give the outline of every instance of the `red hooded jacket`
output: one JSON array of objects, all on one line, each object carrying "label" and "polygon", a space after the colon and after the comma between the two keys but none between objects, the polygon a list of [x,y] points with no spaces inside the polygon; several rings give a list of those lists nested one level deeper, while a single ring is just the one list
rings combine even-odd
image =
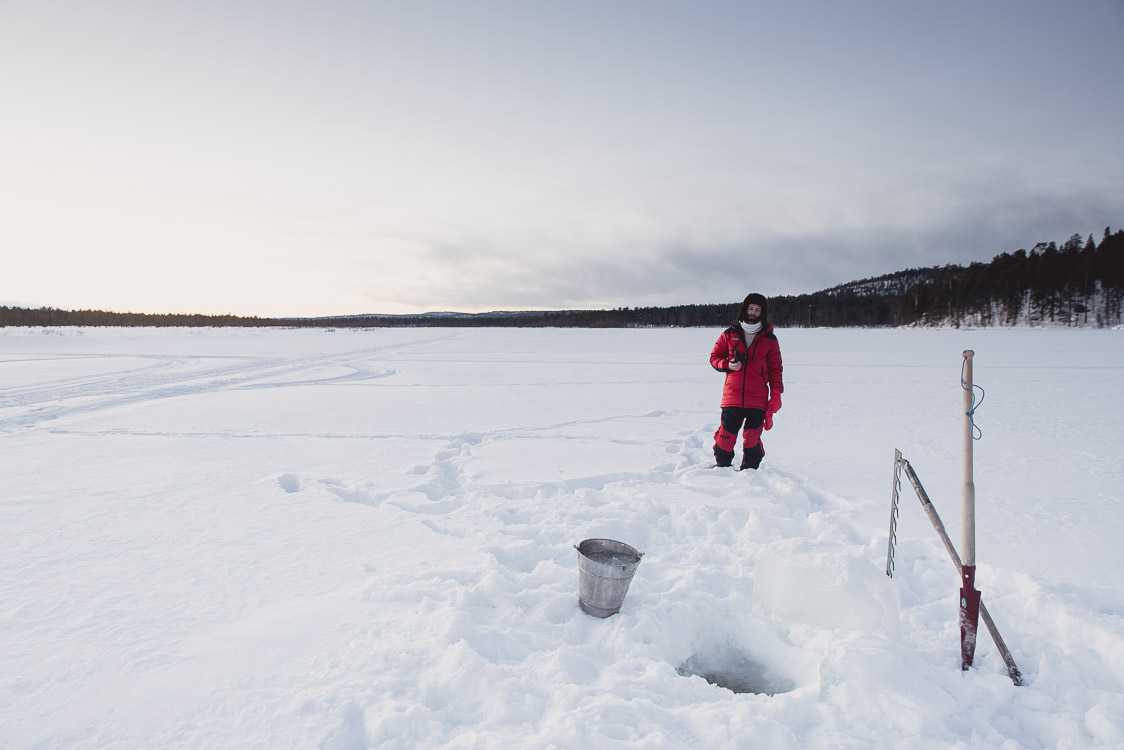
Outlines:
[{"label": "red hooded jacket", "polygon": [[[747,341],[745,333],[737,323],[733,323],[719,337],[710,355],[710,362],[713,368],[726,374],[721,407],[735,407],[767,409],[771,394],[783,393],[783,367],[779,344],[771,324],[766,323],[751,341]],[[746,358],[741,369],[734,371],[728,367],[738,353],[744,354]]]}]

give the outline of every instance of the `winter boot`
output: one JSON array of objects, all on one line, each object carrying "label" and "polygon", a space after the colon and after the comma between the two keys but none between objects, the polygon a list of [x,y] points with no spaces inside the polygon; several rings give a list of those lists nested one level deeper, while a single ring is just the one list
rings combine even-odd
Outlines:
[{"label": "winter boot", "polygon": [[719,467],[731,467],[735,453],[732,451],[724,451],[716,445],[713,448],[714,455],[716,460],[716,465]]},{"label": "winter boot", "polygon": [[751,448],[743,449],[743,458],[740,466],[740,470],[752,469],[757,470],[765,454],[764,453],[763,444],[759,443]]}]

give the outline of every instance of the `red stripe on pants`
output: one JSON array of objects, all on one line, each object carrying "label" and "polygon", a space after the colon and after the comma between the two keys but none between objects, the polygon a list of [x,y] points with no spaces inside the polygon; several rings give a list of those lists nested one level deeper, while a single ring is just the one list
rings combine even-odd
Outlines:
[{"label": "red stripe on pants", "polygon": [[[714,435],[715,444],[722,450],[726,452],[733,452],[737,441],[737,435],[728,431],[721,425]],[[751,448],[759,444],[761,435],[763,431],[763,427],[759,426],[756,428],[748,428],[743,431],[743,449]]]}]

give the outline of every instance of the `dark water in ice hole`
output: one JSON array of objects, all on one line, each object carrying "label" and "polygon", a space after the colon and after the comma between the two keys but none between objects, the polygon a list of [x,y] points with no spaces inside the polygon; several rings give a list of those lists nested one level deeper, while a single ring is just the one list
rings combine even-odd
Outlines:
[{"label": "dark water in ice hole", "polygon": [[740,694],[748,693],[769,695],[770,696],[794,690],[796,686],[793,679],[758,661],[732,646],[723,646],[712,651],[695,654],[676,669],[681,676],[699,676],[709,683]]}]

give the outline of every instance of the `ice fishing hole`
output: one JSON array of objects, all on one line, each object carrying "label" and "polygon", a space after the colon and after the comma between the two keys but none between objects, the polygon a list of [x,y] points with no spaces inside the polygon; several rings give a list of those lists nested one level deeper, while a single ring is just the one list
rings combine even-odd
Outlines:
[{"label": "ice fishing hole", "polygon": [[796,686],[795,681],[788,675],[731,645],[725,645],[712,650],[694,654],[676,669],[681,676],[699,676],[711,684],[739,694],[751,693],[771,696],[792,691]]}]

